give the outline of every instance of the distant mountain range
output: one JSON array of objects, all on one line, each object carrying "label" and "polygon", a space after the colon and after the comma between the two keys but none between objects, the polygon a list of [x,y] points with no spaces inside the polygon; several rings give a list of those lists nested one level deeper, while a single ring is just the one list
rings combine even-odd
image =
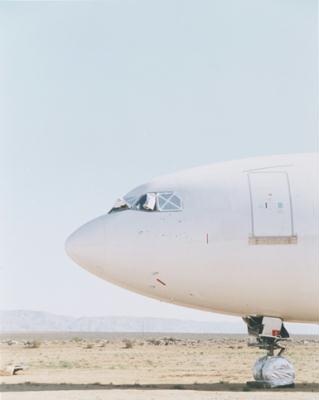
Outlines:
[{"label": "distant mountain range", "polygon": [[197,333],[221,333],[225,332],[232,333],[245,333],[245,326],[239,317],[237,322],[202,322],[186,320],[156,318],[146,317],[147,318],[137,317],[109,316],[95,317],[82,317],[78,318],[66,316],[57,315],[45,312],[21,310],[16,310],[12,311],[0,311],[0,331],[5,332],[55,331],[65,332],[69,331],[78,332],[174,332]]},{"label": "distant mountain range", "polygon": [[[233,321],[227,321],[223,320],[215,322],[211,321],[197,321],[173,319],[132,317],[113,316],[95,317],[82,317],[78,318],[53,314],[39,311],[17,310],[11,311],[0,311],[0,332],[7,332],[55,331],[64,332],[168,332],[175,333],[179,332],[192,333],[246,333],[246,327],[243,321],[239,318]],[[293,333],[314,334],[318,334],[318,327],[313,325],[289,324],[288,330]]]}]

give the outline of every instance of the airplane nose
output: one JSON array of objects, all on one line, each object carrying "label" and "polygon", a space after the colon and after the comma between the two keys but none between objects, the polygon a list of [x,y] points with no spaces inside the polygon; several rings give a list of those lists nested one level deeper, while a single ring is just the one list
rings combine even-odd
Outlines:
[{"label": "airplane nose", "polygon": [[66,240],[65,247],[66,252],[76,263],[89,270],[93,270],[102,266],[105,260],[105,217],[102,216],[91,221],[82,226],[70,235]]}]

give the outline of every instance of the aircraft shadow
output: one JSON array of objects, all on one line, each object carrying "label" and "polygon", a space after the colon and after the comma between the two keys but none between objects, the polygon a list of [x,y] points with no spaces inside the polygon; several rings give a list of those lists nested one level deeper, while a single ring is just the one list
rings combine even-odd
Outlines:
[{"label": "aircraft shadow", "polygon": [[228,392],[229,391],[239,392],[254,391],[274,391],[309,392],[319,392],[319,383],[297,383],[294,388],[270,389],[264,389],[248,388],[245,383],[217,383],[171,384],[102,384],[96,383],[90,384],[54,383],[27,383],[7,384],[0,384],[0,392],[22,392],[41,391],[94,390],[175,390],[184,390]]}]

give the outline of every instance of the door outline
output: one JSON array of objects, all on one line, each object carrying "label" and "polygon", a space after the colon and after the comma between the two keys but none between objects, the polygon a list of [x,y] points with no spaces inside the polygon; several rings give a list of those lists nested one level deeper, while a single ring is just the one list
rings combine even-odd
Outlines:
[{"label": "door outline", "polygon": [[[265,170],[248,171],[247,175],[249,191],[250,204],[251,226],[251,234],[249,240],[249,244],[293,244],[297,243],[297,237],[294,231],[293,205],[291,193],[291,189],[289,177],[288,173],[285,171],[269,171]],[[290,235],[285,235],[277,236],[279,235],[271,236],[263,236],[255,235],[255,227],[254,210],[251,177],[252,174],[284,174],[287,184],[290,212],[290,224],[291,230]]]}]

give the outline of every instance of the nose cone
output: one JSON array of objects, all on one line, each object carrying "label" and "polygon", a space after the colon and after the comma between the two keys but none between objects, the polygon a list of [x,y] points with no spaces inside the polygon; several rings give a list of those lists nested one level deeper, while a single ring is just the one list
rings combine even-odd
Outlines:
[{"label": "nose cone", "polygon": [[65,244],[65,248],[68,255],[78,264],[84,268],[93,271],[102,267],[105,261],[105,217],[103,216],[93,220],[82,226],[69,236]]}]

